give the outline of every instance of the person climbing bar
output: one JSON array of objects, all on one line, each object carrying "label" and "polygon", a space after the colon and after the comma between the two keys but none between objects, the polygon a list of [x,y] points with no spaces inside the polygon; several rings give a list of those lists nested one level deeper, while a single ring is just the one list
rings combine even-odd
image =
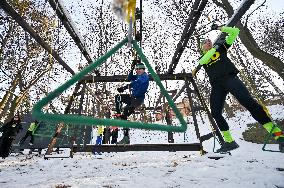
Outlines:
[{"label": "person climbing bar", "polygon": [[29,144],[29,145],[33,145],[34,141],[34,137],[33,135],[38,126],[38,121],[36,120],[32,122],[29,127],[24,137],[20,140],[19,145],[22,145],[29,136],[31,137]]},{"label": "person climbing bar", "polygon": [[200,50],[203,56],[199,61],[197,68],[192,70],[192,75],[196,76],[197,71],[202,67],[204,68],[208,76],[212,88],[210,96],[210,106],[212,115],[216,122],[224,138],[225,142],[217,152],[221,153],[236,149],[239,146],[231,135],[228,124],[222,115],[222,112],[227,94],[230,92],[239,102],[243,106],[250,112],[253,118],[261,124],[268,132],[273,134],[275,140],[278,140],[280,151],[284,153],[284,137],[283,133],[280,129],[271,119],[265,111],[263,107],[255,101],[244,84],[237,75],[238,75],[239,71],[227,56],[227,52],[238,36],[240,30],[235,27],[225,27],[227,26],[220,27],[214,23],[211,28],[213,30],[220,30],[223,32],[227,33],[226,38],[218,40],[213,47],[211,40],[207,39],[200,43]]},{"label": "person climbing bar", "polygon": [[[145,65],[143,64],[138,60],[137,61],[132,63],[137,65],[135,67],[136,75],[133,74],[133,69],[135,68],[131,68],[131,70],[128,76],[128,81],[132,82],[131,83],[125,86],[117,88],[117,91],[120,93],[129,88],[131,92],[131,94],[119,94],[115,96],[116,112],[118,113],[114,116],[116,116],[121,119],[126,120],[130,115],[134,113],[134,110],[138,107],[143,104],[145,98],[145,94],[147,91],[149,84],[149,77],[147,73],[145,71]],[[129,132],[129,128],[124,128],[124,136],[122,140],[116,143],[119,144],[128,144],[130,143]],[[123,114],[121,114],[121,109],[122,103],[125,103],[126,105],[123,111]]]}]

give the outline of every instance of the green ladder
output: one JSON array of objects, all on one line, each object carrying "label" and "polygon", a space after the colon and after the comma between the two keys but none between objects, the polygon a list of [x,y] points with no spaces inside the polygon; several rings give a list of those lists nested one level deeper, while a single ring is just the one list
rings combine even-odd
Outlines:
[{"label": "green ladder", "polygon": [[271,130],[267,135],[264,141],[264,143],[262,149],[264,151],[275,152],[279,152],[284,153],[284,147],[280,145],[279,146],[279,150],[280,151],[267,149],[265,148],[269,141],[269,140],[274,139],[273,134],[274,133],[272,133],[274,129],[276,126],[277,125],[273,125],[273,126]]}]

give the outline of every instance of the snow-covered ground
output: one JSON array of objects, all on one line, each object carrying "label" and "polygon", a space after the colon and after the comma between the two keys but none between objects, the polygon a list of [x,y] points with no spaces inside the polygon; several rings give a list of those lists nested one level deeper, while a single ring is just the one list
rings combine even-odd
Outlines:
[{"label": "snow-covered ground", "polygon": [[[25,151],[26,155],[13,154],[7,158],[0,160],[0,187],[77,187],[105,187],[109,188],[122,187],[148,188],[162,187],[190,187],[207,188],[205,187],[254,188],[277,188],[284,187],[284,153],[270,152],[266,152],[262,151],[262,144],[256,144],[244,141],[242,135],[246,128],[246,124],[255,122],[248,112],[239,112],[235,117],[228,120],[233,135],[241,147],[236,150],[232,151],[232,155],[224,155],[225,157],[218,160],[208,158],[208,156],[216,156],[212,151],[213,147],[213,139],[204,142],[204,149],[210,153],[202,156],[197,152],[135,152],[113,153],[104,153],[101,155],[94,155],[90,153],[75,153],[74,158],[54,159],[45,160],[37,154],[29,154]],[[131,130],[131,139],[132,143],[166,143],[166,133],[154,131]],[[197,140],[193,130],[189,128],[186,134],[175,134],[174,136],[176,143],[191,143]],[[284,119],[284,106],[279,105],[269,106],[269,108],[274,119]],[[203,117],[204,125],[200,117],[199,121],[201,132],[203,135],[209,130],[207,120]],[[278,145],[267,145],[269,149],[278,150]],[[215,149],[219,148],[219,144],[217,144]]]}]

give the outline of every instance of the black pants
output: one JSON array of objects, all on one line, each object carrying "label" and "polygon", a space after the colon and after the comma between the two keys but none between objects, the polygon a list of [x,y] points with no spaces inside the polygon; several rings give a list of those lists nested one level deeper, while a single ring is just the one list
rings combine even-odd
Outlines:
[{"label": "black pants", "polygon": [[117,143],[118,133],[118,128],[114,128],[116,129],[113,129],[111,133],[112,139],[111,140],[111,144],[113,144]]},{"label": "black pants", "polygon": [[[143,102],[143,99],[142,101],[128,94],[120,94],[115,96],[116,110],[117,113],[121,113],[121,107],[124,102],[126,105],[123,111],[123,112],[122,116],[119,117],[122,119],[127,120],[127,119],[130,115],[134,113],[135,109],[136,108],[140,106]],[[124,136],[129,136],[129,128],[124,128]]]},{"label": "black pants", "polygon": [[222,112],[227,94],[230,92],[239,102],[239,103],[243,106],[251,113],[252,117],[262,125],[271,121],[271,120],[266,113],[262,107],[262,106],[257,103],[250,94],[246,87],[242,82],[237,76],[230,76],[228,77],[227,77],[222,80],[215,81],[212,85],[212,89],[210,97],[210,101],[211,111],[212,115],[221,131],[225,131],[229,130],[229,127],[226,121],[222,115]]},{"label": "black pants", "polygon": [[33,132],[28,130],[23,138],[21,139],[19,144],[22,145],[29,136],[31,137],[30,143],[33,143],[34,141],[34,137],[32,133]]},{"label": "black pants", "polygon": [[0,136],[0,157],[5,158],[9,156],[11,150],[11,146],[14,139],[15,138],[4,135],[3,137],[3,134],[1,138]]}]

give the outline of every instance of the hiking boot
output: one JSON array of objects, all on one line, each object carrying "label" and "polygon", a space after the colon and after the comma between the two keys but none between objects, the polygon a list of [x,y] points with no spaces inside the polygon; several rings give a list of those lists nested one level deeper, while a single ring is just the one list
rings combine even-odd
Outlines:
[{"label": "hiking boot", "polygon": [[284,137],[279,137],[277,140],[277,141],[279,144],[279,151],[283,153],[284,153]]},{"label": "hiking boot", "polygon": [[229,151],[233,150],[239,147],[239,145],[234,141],[232,142],[228,143],[230,142],[225,142],[221,147],[221,148],[217,150],[217,153],[225,153]]},{"label": "hiking boot", "polygon": [[124,136],[122,140],[116,143],[117,144],[130,144],[130,141],[129,136]]}]

